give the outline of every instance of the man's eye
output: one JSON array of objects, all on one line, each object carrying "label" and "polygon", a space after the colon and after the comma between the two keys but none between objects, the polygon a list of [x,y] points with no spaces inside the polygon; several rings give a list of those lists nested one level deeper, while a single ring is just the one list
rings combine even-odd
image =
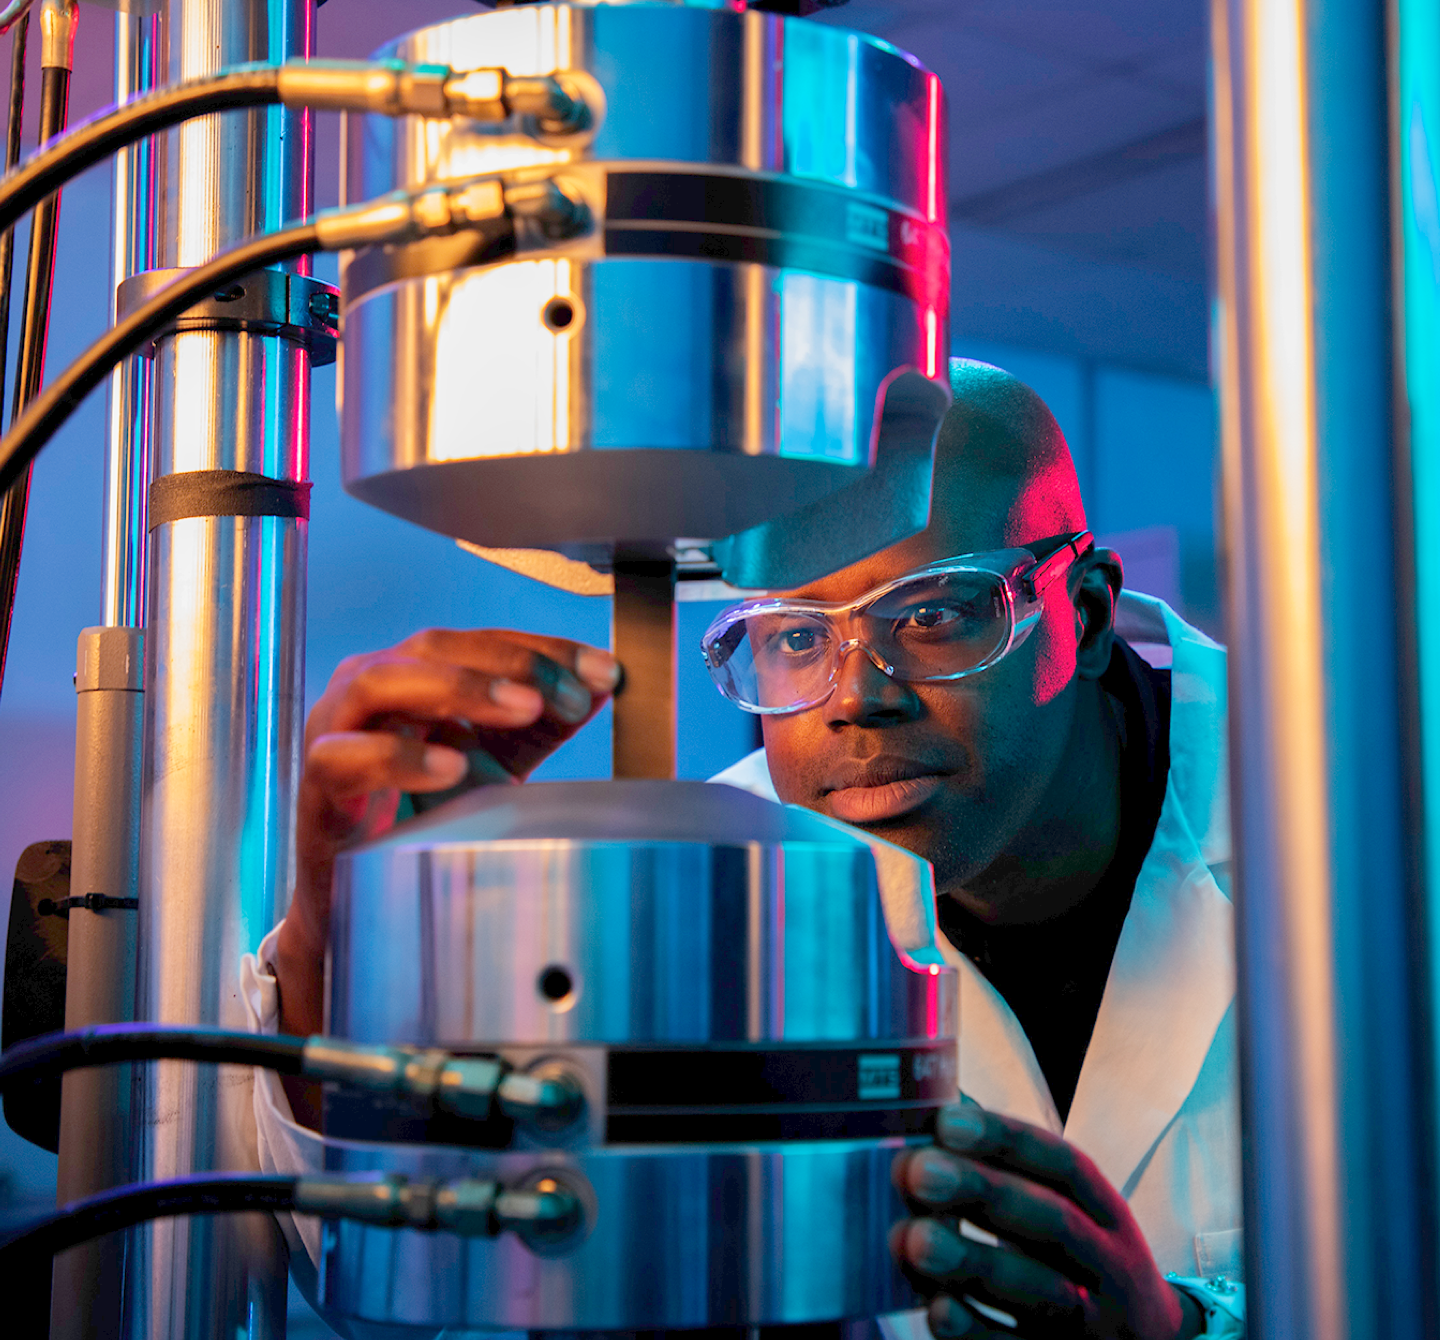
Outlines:
[{"label": "man's eye", "polygon": [[779,639],[780,649],[787,654],[794,655],[807,653],[814,650],[819,640],[816,630],[805,628],[787,630],[781,634]]},{"label": "man's eye", "polygon": [[985,619],[984,613],[971,603],[937,602],[913,607],[896,622],[896,633],[934,632],[952,636],[961,636],[974,631]]}]

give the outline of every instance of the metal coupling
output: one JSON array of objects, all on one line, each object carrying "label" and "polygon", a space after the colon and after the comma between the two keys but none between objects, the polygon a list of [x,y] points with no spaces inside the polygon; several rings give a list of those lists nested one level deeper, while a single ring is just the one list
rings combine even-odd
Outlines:
[{"label": "metal coupling", "polygon": [[302,1053],[302,1073],[307,1077],[379,1093],[397,1095],[423,1103],[431,1109],[482,1121],[493,1113],[497,1091],[508,1068],[499,1058],[456,1058],[444,1050],[377,1046],[341,1042],[321,1036],[307,1040]]},{"label": "metal coupling", "polygon": [[59,68],[73,71],[73,51],[79,11],[78,0],[42,0],[40,9],[41,49],[41,68]]},{"label": "metal coupling", "polygon": [[[576,72],[537,76],[513,76],[500,66],[459,72],[440,64],[409,65],[399,61],[292,60],[279,67],[276,84],[282,104],[324,110],[369,112],[391,116],[415,115],[435,119],[461,117],[484,122],[501,122],[516,114],[532,117],[541,133],[560,136],[591,130],[599,121],[603,96]],[[46,0],[47,7],[62,0]]]},{"label": "metal coupling", "polygon": [[426,1232],[447,1231],[465,1236],[494,1237],[510,1230],[531,1243],[550,1245],[565,1240],[584,1224],[585,1210],[581,1198],[557,1178],[531,1175],[523,1187],[508,1189],[496,1181],[465,1178],[447,1182],[412,1181],[398,1174],[372,1180],[326,1177],[301,1177],[295,1186],[294,1211],[324,1218],[351,1219],[387,1227],[408,1228]]},{"label": "metal coupling", "polygon": [[321,250],[337,250],[415,241],[475,229],[515,230],[518,244],[540,245],[581,236],[592,228],[593,215],[578,185],[558,178],[510,184],[498,177],[486,177],[428,187],[415,193],[397,192],[362,205],[320,212],[314,220]]},{"label": "metal coupling", "polygon": [[585,1107],[584,1089],[566,1067],[549,1061],[525,1073],[512,1072],[505,1075],[497,1087],[496,1104],[502,1113],[513,1120],[546,1131],[557,1131],[569,1126],[579,1118]]},{"label": "metal coupling", "polygon": [[505,192],[506,207],[511,216],[534,226],[547,241],[559,241],[578,237],[590,231],[594,217],[578,184],[561,177],[552,177],[543,180],[518,183],[508,186]]},{"label": "metal coupling", "polygon": [[445,87],[453,72],[447,65],[410,65],[396,61],[290,60],[279,68],[276,82],[281,102],[289,106],[334,111],[369,112],[392,116],[411,114],[431,118],[446,118],[452,114]]}]

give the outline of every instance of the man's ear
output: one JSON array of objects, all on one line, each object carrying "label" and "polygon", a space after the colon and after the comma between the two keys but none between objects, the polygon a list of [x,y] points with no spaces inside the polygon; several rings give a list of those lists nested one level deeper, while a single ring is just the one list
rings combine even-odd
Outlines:
[{"label": "man's ear", "polygon": [[1077,643],[1077,672],[1081,678],[1098,679],[1109,666],[1114,636],[1115,605],[1123,585],[1123,566],[1117,553],[1108,549],[1096,548],[1076,563],[1071,572],[1069,587],[1074,606]]}]

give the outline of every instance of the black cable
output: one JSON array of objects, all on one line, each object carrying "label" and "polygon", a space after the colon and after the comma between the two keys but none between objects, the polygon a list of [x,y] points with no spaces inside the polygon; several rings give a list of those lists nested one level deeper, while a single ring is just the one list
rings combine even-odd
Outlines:
[{"label": "black cable", "polygon": [[293,1207],[298,1177],[281,1175],[208,1173],[190,1177],[113,1189],[71,1204],[26,1225],[0,1242],[0,1278],[16,1283],[24,1279],[59,1252],[98,1237],[160,1217],[265,1210],[284,1210]]},{"label": "black cable", "polygon": [[16,480],[89,392],[99,386],[120,362],[157,336],[171,322],[203,298],[228,286],[251,272],[321,249],[319,229],[312,221],[244,241],[175,279],[93,344],[32,402],[0,442],[0,490]]},{"label": "black cable", "polygon": [[232,70],[153,91],[81,122],[60,142],[36,154],[18,171],[0,181],[0,229],[12,226],[17,219],[78,174],[135,141],[200,115],[239,108],[273,105],[280,101],[278,68],[261,66]]},{"label": "black cable", "polygon": [[282,1035],[261,1035],[225,1030],[174,1025],[118,1024],[39,1036],[12,1047],[0,1055],[0,1093],[12,1086],[83,1067],[167,1059],[258,1066],[292,1075],[302,1073],[305,1038]]},{"label": "black cable", "polygon": [[[0,497],[0,688],[3,684],[11,629],[25,514],[28,503],[28,475],[27,471],[15,488],[6,490]],[[8,174],[19,161],[23,120],[26,51],[29,21],[28,13],[20,19],[12,44],[11,88],[7,134],[6,165]],[[7,361],[14,251],[14,235],[12,224],[0,233],[0,345],[0,403],[3,399]]]},{"label": "black cable", "polygon": [[[29,17],[28,13],[18,21],[12,41],[11,78],[5,168],[7,176],[15,170],[20,160],[25,84],[25,62]],[[5,228],[0,236],[0,405],[3,405],[7,362],[11,283],[13,277],[14,229]]]}]

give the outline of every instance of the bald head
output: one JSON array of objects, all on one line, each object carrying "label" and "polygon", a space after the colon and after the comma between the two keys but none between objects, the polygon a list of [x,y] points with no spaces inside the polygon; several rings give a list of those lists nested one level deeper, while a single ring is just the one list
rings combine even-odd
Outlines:
[{"label": "bald head", "polygon": [[930,528],[947,531],[946,543],[966,537],[963,547],[973,550],[1008,547],[1086,528],[1086,523],[1075,470],[1064,436],[1047,406],[1029,387],[1002,369],[973,360],[953,359],[949,365],[954,401],[942,424],[937,441]]}]

